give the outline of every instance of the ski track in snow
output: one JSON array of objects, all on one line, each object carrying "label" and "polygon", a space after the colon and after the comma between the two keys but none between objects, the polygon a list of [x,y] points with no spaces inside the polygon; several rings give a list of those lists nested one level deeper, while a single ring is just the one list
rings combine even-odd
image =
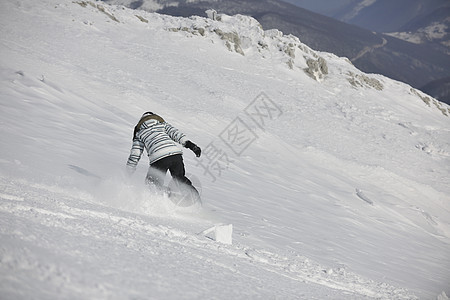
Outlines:
[{"label": "ski track in snow", "polygon": [[[450,110],[406,85],[375,74],[362,74],[345,59],[312,50],[295,38],[274,30],[264,32],[252,18],[223,16],[223,22],[200,18],[176,18],[92,2],[57,0],[8,0],[0,14],[1,41],[0,85],[0,298],[27,299],[71,299],[104,298],[108,299],[189,298],[245,299],[252,298],[305,299],[429,299],[447,290],[450,279],[450,185],[450,118],[443,115]],[[147,164],[145,156],[132,180],[122,173],[131,142],[131,133],[137,118],[147,109],[160,113],[201,146],[204,152],[201,162],[185,152],[186,169],[200,179],[206,207],[200,211],[183,212],[146,190],[142,184]],[[238,156],[223,140],[234,119],[244,121],[257,138]],[[261,91],[276,104],[277,118],[257,125],[246,110]],[[199,233],[215,224],[234,224],[233,245],[220,244]],[[231,159],[214,181],[201,165],[209,162],[206,152],[217,149]],[[314,78],[304,72],[308,59],[316,60],[320,55],[328,64],[328,75]],[[239,32],[245,57],[234,51],[214,32]],[[205,27],[205,36],[194,32]]]},{"label": "ski track in snow", "polygon": [[[44,290],[49,286],[62,294],[62,298],[72,297],[74,293],[81,297],[120,297],[128,294],[119,287],[124,284],[118,281],[127,276],[108,273],[116,271],[116,264],[123,265],[124,274],[137,272],[137,283],[131,283],[131,288],[140,293],[144,282],[150,283],[155,279],[148,273],[159,272],[151,267],[154,258],[166,260],[167,268],[178,268],[176,260],[188,260],[190,264],[201,264],[215,273],[224,273],[216,279],[209,273],[209,280],[224,280],[228,276],[238,276],[246,284],[260,284],[264,277],[281,276],[290,285],[300,283],[295,292],[291,290],[284,296],[278,289],[273,296],[291,298],[296,292],[299,297],[306,284],[311,289],[333,289],[338,291],[332,298],[344,297],[349,298],[411,299],[407,291],[360,277],[342,268],[333,269],[324,267],[304,257],[291,253],[282,255],[240,244],[229,246],[214,242],[196,233],[204,222],[188,218],[178,220],[186,230],[178,230],[177,218],[167,219],[146,215],[136,215],[96,204],[90,199],[83,201],[60,188],[21,181],[8,181],[3,178],[0,187],[2,191],[0,204],[2,240],[15,243],[4,243],[0,250],[1,273],[4,279],[0,287],[4,295],[27,295],[27,288],[44,297],[49,291]],[[201,296],[205,289],[204,282],[196,282],[208,279],[189,276],[189,270],[177,270],[177,275],[195,283],[199,288],[194,297]],[[17,274],[20,279],[43,283],[44,289],[34,286],[21,289],[9,274]],[[145,291],[152,294],[151,288],[164,289],[157,295],[167,293],[176,298],[176,288],[145,287]],[[237,289],[235,295],[232,290],[216,297],[221,298],[246,296],[243,290]],[[71,269],[71,264],[82,265],[83,274],[74,273]],[[91,259],[99,260],[101,269],[93,270],[90,266]],[[111,257],[101,258],[104,250],[116,252]],[[21,243],[20,253],[12,253],[15,249],[16,243]],[[130,261],[130,257],[144,259],[138,264]],[[265,290],[268,296],[271,291]]]}]

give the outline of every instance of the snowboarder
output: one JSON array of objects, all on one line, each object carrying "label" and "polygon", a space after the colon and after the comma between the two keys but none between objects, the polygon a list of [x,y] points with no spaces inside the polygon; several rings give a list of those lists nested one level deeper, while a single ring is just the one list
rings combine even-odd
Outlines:
[{"label": "snowboarder", "polygon": [[168,170],[175,181],[188,187],[198,194],[197,190],[193,187],[192,183],[185,175],[185,169],[182,156],[182,150],[175,144],[178,143],[193,151],[198,158],[201,154],[201,149],[195,144],[187,139],[183,133],[168,123],[160,116],[151,112],[145,112],[142,116],[138,123],[134,128],[132,148],[127,163],[127,171],[131,176],[135,171],[138,163],[145,147],[148,154],[150,164],[146,178],[146,183],[154,186],[159,190],[163,190],[165,176]]}]

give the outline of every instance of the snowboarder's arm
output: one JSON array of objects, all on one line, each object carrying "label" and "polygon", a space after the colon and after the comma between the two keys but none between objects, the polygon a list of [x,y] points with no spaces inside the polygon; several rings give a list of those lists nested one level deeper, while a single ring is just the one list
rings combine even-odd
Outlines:
[{"label": "snowboarder's arm", "polygon": [[188,140],[184,134],[174,127],[169,124],[170,123],[165,123],[165,130],[166,132],[172,140],[179,143],[186,148],[187,148],[193,151],[197,157],[200,157],[201,153],[201,149],[195,144]]},{"label": "snowboarder's arm", "polygon": [[132,140],[134,141],[133,142],[129,157],[127,161],[127,169],[128,173],[133,174],[136,169],[138,163],[141,157],[142,153],[144,149],[144,144],[140,139],[136,138]]},{"label": "snowboarder's arm", "polygon": [[165,125],[165,130],[166,132],[172,140],[180,144],[184,145],[187,140],[184,134],[176,128],[166,122]]}]

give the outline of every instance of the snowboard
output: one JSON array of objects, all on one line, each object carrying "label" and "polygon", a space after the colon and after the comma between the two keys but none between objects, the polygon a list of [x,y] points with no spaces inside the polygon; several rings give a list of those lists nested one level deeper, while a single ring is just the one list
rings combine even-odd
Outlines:
[{"label": "snowboard", "polygon": [[201,206],[202,204],[201,198],[199,193],[195,187],[191,185],[182,184],[174,180],[172,180],[166,188],[166,193],[168,197],[176,206],[183,207],[190,207],[195,205]]}]

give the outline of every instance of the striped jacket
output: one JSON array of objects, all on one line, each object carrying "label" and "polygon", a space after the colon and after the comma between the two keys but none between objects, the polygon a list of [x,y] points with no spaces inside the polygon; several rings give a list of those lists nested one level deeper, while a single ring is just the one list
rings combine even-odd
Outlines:
[{"label": "striped jacket", "polygon": [[127,167],[135,170],[145,147],[151,164],[165,157],[178,154],[182,154],[182,151],[176,143],[184,145],[187,140],[184,134],[174,127],[161,119],[161,121],[154,119],[149,119],[140,126],[134,136],[131,151],[127,163]]}]

